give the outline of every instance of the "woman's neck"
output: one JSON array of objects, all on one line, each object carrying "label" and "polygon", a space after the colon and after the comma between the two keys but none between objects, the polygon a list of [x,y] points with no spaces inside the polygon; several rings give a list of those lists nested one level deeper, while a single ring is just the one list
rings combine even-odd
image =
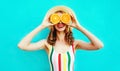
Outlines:
[{"label": "woman's neck", "polygon": [[61,32],[57,31],[57,40],[63,42],[65,41],[65,35],[64,31]]}]

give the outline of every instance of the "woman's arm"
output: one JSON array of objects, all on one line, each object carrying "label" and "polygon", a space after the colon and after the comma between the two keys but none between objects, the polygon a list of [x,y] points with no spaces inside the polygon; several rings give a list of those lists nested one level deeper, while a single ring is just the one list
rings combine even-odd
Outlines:
[{"label": "woman's arm", "polygon": [[88,43],[86,42],[81,40],[77,40],[75,41],[76,45],[76,48],[79,49],[80,47],[80,49],[93,50],[99,49],[103,47],[103,43],[95,36],[83,27],[80,25],[75,27],[89,38],[88,39],[92,42]]},{"label": "woman's arm", "polygon": [[[89,43],[86,42],[81,40],[75,40],[75,45],[76,49],[80,49],[91,50],[95,50],[103,47],[104,46],[102,42],[95,36],[82,26],[80,25],[75,15],[74,13],[72,16],[72,21],[73,23],[69,25],[77,29],[87,36],[88,38],[91,42]],[[74,15],[74,16],[73,17],[73,15]]]},{"label": "woman's arm", "polygon": [[26,36],[22,39],[18,45],[18,47],[24,50],[36,50],[41,48],[41,50],[44,46],[44,44],[45,40],[42,40],[36,43],[30,43],[34,36],[40,31],[45,28],[46,27],[44,27],[41,25],[36,28]]},{"label": "woman's arm", "polygon": [[45,28],[51,26],[52,25],[54,25],[48,22],[45,22],[49,20],[44,20],[46,21],[44,22],[36,28],[26,36],[19,42],[18,47],[24,50],[36,50],[45,48],[46,40],[46,39],[41,40],[35,43],[30,43],[33,38],[37,33],[38,35],[38,31],[39,32]]}]

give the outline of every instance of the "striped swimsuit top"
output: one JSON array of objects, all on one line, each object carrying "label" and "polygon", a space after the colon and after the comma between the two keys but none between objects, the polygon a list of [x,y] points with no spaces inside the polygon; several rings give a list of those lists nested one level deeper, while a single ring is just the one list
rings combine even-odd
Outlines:
[{"label": "striped swimsuit top", "polygon": [[49,59],[51,71],[74,71],[74,50],[73,45],[71,45],[67,52],[63,53],[59,53],[54,50],[53,46],[52,46],[48,49],[50,50],[49,55]]}]

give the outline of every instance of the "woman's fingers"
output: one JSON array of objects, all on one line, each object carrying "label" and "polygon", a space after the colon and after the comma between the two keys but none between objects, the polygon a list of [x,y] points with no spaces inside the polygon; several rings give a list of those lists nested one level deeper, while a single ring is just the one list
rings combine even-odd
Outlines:
[{"label": "woman's fingers", "polygon": [[47,22],[46,25],[48,27],[56,25],[49,22]]}]

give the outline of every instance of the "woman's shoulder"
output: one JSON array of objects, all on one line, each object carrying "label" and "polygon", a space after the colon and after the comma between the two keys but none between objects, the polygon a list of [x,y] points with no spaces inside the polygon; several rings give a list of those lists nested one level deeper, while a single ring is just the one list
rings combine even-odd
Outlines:
[{"label": "woman's shoulder", "polygon": [[45,46],[44,46],[47,53],[49,53],[50,48],[51,50],[51,46],[47,41],[47,39],[43,39],[44,43]]},{"label": "woman's shoulder", "polygon": [[83,41],[81,40],[75,39],[73,43],[75,50],[77,46],[79,42],[79,41]]},{"label": "woman's shoulder", "polygon": [[44,39],[45,43],[45,45],[48,49],[49,48],[53,45],[50,45],[47,41],[47,39]]},{"label": "woman's shoulder", "polygon": [[73,42],[73,45],[76,46],[77,42],[76,38]]}]

